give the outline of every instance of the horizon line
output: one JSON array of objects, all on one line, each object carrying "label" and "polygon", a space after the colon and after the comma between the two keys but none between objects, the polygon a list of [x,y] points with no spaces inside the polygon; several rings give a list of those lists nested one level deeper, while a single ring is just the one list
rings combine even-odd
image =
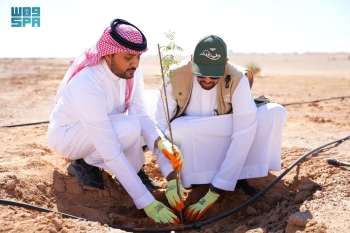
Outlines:
[{"label": "horizon line", "polygon": [[[317,54],[319,55],[324,54],[350,54],[350,52],[278,52],[264,53],[252,52],[248,53],[238,52],[230,52],[229,51],[228,56],[239,55],[294,55]],[[53,57],[54,56],[49,56],[29,57],[31,56],[25,57],[1,57],[0,55],[0,59],[70,59],[74,58],[74,56],[70,57],[63,56],[59,56]],[[143,54],[143,57],[154,57],[160,55],[158,54]],[[185,56],[189,56],[192,54],[174,54],[174,56],[185,57]]]}]

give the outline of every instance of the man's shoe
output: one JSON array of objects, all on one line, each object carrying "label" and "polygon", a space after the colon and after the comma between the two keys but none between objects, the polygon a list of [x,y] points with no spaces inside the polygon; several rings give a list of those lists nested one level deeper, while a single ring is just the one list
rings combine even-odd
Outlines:
[{"label": "man's shoe", "polygon": [[257,193],[256,189],[248,184],[247,180],[245,179],[241,179],[243,180],[238,180],[236,185],[235,189],[242,188],[245,193],[246,194],[252,197],[256,195]]},{"label": "man's shoe", "polygon": [[155,180],[151,179],[148,175],[145,171],[144,171],[143,166],[140,171],[137,174],[141,179],[142,182],[146,187],[149,191],[153,191],[160,188],[160,186]]},{"label": "man's shoe", "polygon": [[93,187],[101,189],[104,189],[103,181],[101,172],[99,168],[88,164],[82,159],[78,159],[68,164],[66,168],[67,168],[68,174],[74,177],[77,177],[79,182],[84,183],[84,185]]}]

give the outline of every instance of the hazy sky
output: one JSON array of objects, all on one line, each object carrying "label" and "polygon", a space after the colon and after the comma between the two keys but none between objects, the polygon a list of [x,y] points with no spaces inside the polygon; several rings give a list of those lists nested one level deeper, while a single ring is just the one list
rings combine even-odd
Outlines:
[{"label": "hazy sky", "polygon": [[[92,46],[99,38],[104,30],[114,18],[122,18],[137,26],[146,36],[148,43],[149,50],[146,54],[157,54],[157,44],[164,45],[166,41],[163,33],[169,30],[176,31],[175,42],[184,49],[184,55],[191,54],[198,40],[205,35],[214,34],[223,38],[227,45],[228,49],[238,53],[300,53],[309,52],[350,52],[350,0],[200,0],[97,0],[0,0],[0,57],[74,57],[86,47]],[[11,27],[11,7],[40,7],[41,13],[40,19],[41,27],[33,27],[29,26],[19,28]]]}]

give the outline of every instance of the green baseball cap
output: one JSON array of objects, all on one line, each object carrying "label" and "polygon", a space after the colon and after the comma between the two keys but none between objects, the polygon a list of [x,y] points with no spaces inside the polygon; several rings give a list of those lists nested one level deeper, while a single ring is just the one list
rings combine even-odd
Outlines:
[{"label": "green baseball cap", "polygon": [[210,35],[200,39],[195,49],[193,57],[192,70],[193,73],[198,76],[223,76],[225,72],[226,67],[227,53],[227,48],[225,42],[219,37],[214,35]]}]

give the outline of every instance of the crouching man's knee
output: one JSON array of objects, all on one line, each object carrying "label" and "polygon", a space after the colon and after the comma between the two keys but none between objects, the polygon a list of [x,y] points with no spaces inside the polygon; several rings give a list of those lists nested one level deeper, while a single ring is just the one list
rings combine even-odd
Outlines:
[{"label": "crouching man's knee", "polygon": [[272,107],[271,105],[271,110],[273,111],[273,115],[275,119],[276,120],[277,120],[284,123],[286,120],[287,116],[287,112],[285,108],[281,105],[276,103],[271,103]]}]

